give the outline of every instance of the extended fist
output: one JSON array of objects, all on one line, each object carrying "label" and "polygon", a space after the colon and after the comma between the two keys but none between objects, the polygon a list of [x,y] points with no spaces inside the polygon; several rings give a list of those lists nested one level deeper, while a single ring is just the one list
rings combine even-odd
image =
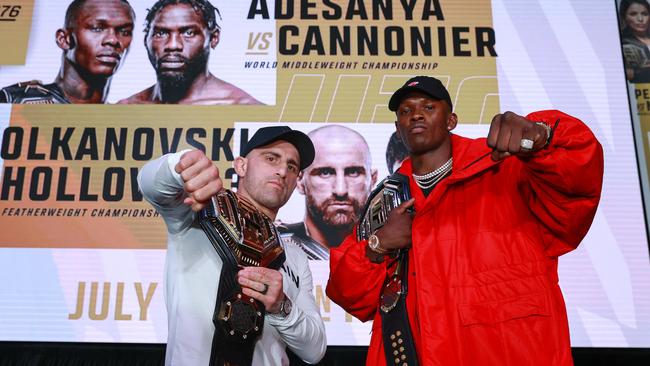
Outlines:
[{"label": "extended fist", "polygon": [[[494,161],[501,160],[511,155],[522,156],[528,156],[532,153],[544,147],[548,137],[548,132],[544,127],[530,121],[519,115],[512,112],[504,112],[506,113],[496,115],[492,120],[487,140],[487,145],[494,150],[491,156]],[[522,139],[533,141],[532,146],[526,148],[522,148]]]},{"label": "extended fist", "polygon": [[185,204],[190,205],[193,211],[199,211],[204,208],[211,198],[214,195],[222,189],[223,185],[219,175],[219,170],[207,157],[201,150],[193,150],[182,155],[180,160],[175,167],[175,171],[179,173],[184,183],[184,189],[188,195],[184,201]]}]

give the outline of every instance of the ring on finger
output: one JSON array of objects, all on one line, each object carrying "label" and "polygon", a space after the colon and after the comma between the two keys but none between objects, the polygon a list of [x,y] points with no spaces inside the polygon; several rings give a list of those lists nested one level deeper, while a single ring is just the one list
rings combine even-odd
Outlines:
[{"label": "ring on finger", "polygon": [[265,296],[269,288],[268,284],[264,283],[263,282],[264,287],[262,291],[258,291]]}]

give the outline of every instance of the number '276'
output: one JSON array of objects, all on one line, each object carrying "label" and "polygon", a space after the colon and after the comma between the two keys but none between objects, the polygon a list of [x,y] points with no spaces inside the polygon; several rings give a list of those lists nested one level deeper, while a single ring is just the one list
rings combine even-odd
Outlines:
[{"label": "number '276'", "polygon": [[11,18],[15,18],[20,14],[21,6],[19,5],[2,5],[1,7],[0,14],[0,18],[8,17]]}]

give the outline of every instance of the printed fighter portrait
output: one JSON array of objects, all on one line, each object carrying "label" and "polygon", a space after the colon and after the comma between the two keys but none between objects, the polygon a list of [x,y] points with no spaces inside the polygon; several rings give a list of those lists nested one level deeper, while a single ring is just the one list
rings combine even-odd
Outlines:
[{"label": "printed fighter portrait", "polygon": [[[218,0],[155,0],[132,2],[125,0],[69,0],[63,3],[56,0],[41,0],[34,9],[26,43],[25,63],[0,66],[0,103],[44,104],[49,103],[233,105],[243,104],[274,105],[276,101],[276,67],[258,67],[275,64],[274,44],[267,41],[275,36],[275,20],[247,19],[249,3]],[[265,35],[266,44],[260,35]]]},{"label": "printed fighter portrait", "polygon": [[373,169],[370,148],[363,136],[358,132],[342,125],[326,125],[308,133],[314,144],[315,150],[315,158],[313,163],[300,173],[297,189],[304,198],[305,213],[303,222],[286,225],[281,229],[285,235],[302,247],[311,259],[329,259],[329,248],[338,246],[346,236],[350,234],[362,211],[369,194],[377,181],[378,174],[377,169]]},{"label": "printed fighter portrait", "polygon": [[148,12],[145,22],[145,45],[149,59],[156,73],[156,84],[120,102],[127,104],[199,104],[220,105],[243,104],[262,104],[238,87],[216,77],[208,70],[208,63],[211,50],[217,47],[221,38],[220,13],[208,0],[158,0]]},{"label": "printed fighter portrait", "polygon": [[56,44],[61,51],[61,64],[53,82],[46,85],[39,80],[23,81],[0,89],[0,103],[33,104],[66,104],[105,103],[110,89],[112,77],[118,70],[125,59],[132,41],[135,15],[130,3],[125,0],[74,0],[68,7],[61,28],[57,29],[54,36]]}]

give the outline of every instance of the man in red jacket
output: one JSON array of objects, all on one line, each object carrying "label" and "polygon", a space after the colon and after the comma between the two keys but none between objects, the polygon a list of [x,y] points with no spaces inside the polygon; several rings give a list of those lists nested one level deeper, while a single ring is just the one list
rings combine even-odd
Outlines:
[{"label": "man in red jacket", "polygon": [[[559,111],[544,111],[532,113],[525,117],[509,112],[494,116],[487,139],[469,139],[451,133],[457,122],[447,90],[437,79],[420,76],[410,80],[391,97],[388,108],[397,114],[396,129],[410,154],[398,171],[408,177],[412,198],[393,210],[383,226],[366,240],[358,240],[354,232],[338,247],[331,250],[328,296],[347,311],[363,321],[374,319],[367,365],[385,365],[389,354],[385,354],[379,303],[384,283],[394,271],[394,260],[388,255],[401,248],[408,248],[408,288],[405,305],[418,363],[422,365],[513,365],[572,365],[567,316],[557,274],[558,256],[576,248],[589,229],[600,197],[603,175],[603,149],[590,130],[580,121]],[[399,357],[401,345],[393,342],[396,358],[389,358],[388,365],[403,364]]]}]

